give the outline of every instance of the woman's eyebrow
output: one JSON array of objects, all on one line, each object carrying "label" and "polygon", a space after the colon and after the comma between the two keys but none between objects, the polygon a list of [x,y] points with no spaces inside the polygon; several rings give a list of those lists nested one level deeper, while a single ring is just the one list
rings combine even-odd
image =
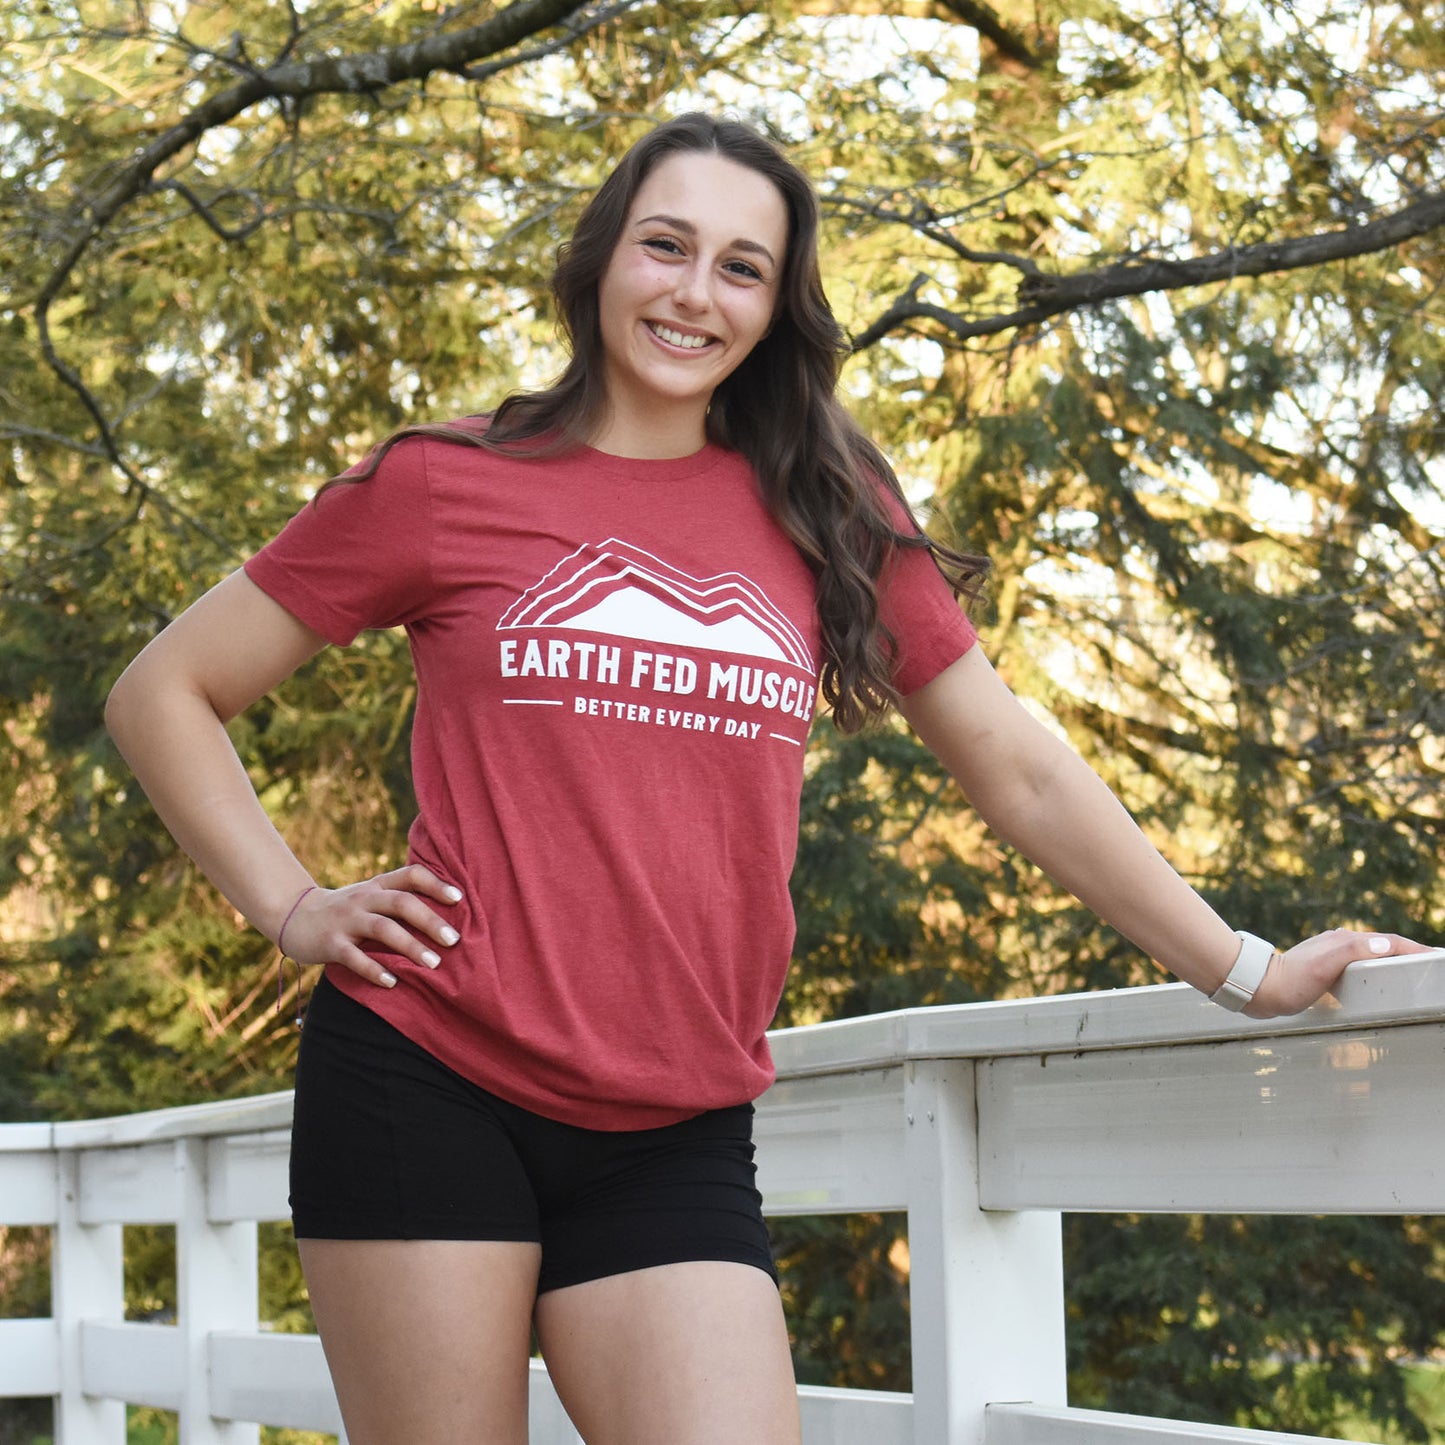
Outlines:
[{"label": "woman's eyebrow", "polygon": [[[661,214],[639,217],[635,224],[661,223],[691,238],[696,238],[698,228],[692,223],[682,218]],[[737,238],[730,243],[730,248],[760,255],[766,259],[769,264],[776,266],[776,261],[769,249],[761,243],[744,238]]]}]

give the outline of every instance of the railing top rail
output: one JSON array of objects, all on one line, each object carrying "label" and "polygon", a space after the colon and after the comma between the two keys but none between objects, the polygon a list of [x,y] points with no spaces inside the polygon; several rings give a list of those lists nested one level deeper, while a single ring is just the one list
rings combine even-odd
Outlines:
[{"label": "railing top rail", "polygon": [[182,1106],[127,1115],[50,1123],[0,1124],[0,1153],[44,1149],[79,1149],[143,1144],[186,1137],[239,1134],[289,1128],[292,1116],[292,1091],[286,1090],[253,1097]]},{"label": "railing top rail", "polygon": [[[1445,951],[1352,964],[1337,990],[1337,998],[1288,1019],[1256,1021],[1221,1010],[1187,985],[1172,984],[974,1004],[915,1009],[773,1032],[770,1036],[780,1080],[894,1067],[919,1059],[996,1057],[1129,1048],[1384,1027],[1445,1019]],[[197,1135],[240,1134],[290,1127],[292,1098],[290,1090],[260,1096],[100,1119],[42,1124],[0,1124],[0,1152],[134,1145]]]},{"label": "railing top rail", "polygon": [[1383,1027],[1445,1019],[1445,950],[1351,964],[1332,999],[1294,1016],[1261,1021],[1224,1011],[1190,986],[1180,983],[908,1010],[773,1032],[770,1036],[779,1079],[896,1066],[918,1059],[998,1057],[1130,1048]]}]

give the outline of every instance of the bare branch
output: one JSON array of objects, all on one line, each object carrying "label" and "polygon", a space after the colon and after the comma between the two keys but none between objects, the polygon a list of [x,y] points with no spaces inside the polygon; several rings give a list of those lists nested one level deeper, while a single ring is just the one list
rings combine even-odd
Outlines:
[{"label": "bare branch", "polygon": [[1008,30],[992,7],[981,0],[941,0],[944,8],[976,30],[996,47],[1001,54],[1028,68],[1036,68],[1040,63],[1039,57],[1018,37]]},{"label": "bare branch", "polygon": [[520,0],[486,22],[451,34],[430,36],[420,41],[362,54],[337,56],[275,65],[212,96],[138,152],[109,186],[84,207],[85,225],[41,292],[39,305],[43,309],[53,300],[93,238],[129,202],[148,188],[157,169],[212,128],[225,124],[262,100],[281,97],[296,98],[332,93],[364,93],[382,90],[407,80],[419,79],[438,71],[459,72],[472,61],[496,53],[582,9],[586,0]]},{"label": "bare branch", "polygon": [[871,324],[852,339],[851,348],[854,352],[862,351],[875,344],[896,328],[911,320],[933,320],[956,336],[965,337],[986,334],[984,330],[975,328],[988,324],[967,322],[958,314],[940,306],[918,300],[921,289],[931,279],[924,273],[918,273],[905,291]]},{"label": "bare branch", "polygon": [[948,229],[936,212],[919,202],[906,211],[892,209],[880,201],[869,203],[833,198],[827,203],[830,210],[839,213],[850,212],[871,219],[905,226],[950,252],[961,260],[978,265],[997,264],[1009,266],[1028,276],[1040,274],[1038,265],[1031,257],[1003,251],[981,251],[971,248]]},{"label": "bare branch", "polygon": [[1230,248],[1197,258],[1119,264],[1071,277],[1036,275],[1019,282],[1018,300],[1033,307],[1044,306],[1054,311],[1147,292],[1175,289],[1297,269],[1382,251],[1445,225],[1445,190],[1427,193],[1401,209],[1373,221],[1315,235]]},{"label": "bare branch", "polygon": [[614,0],[589,16],[571,20],[555,38],[516,54],[482,64],[464,67],[459,73],[468,81],[481,81],[504,69],[552,54],[624,13],[636,4],[638,0]]},{"label": "bare branch", "polygon": [[80,441],[68,436],[44,429],[13,422],[0,423],[0,439],[10,438],[53,445],[85,455],[108,460],[108,453],[98,444]]},{"label": "bare branch", "polygon": [[1445,191],[1434,191],[1377,220],[1309,236],[1231,248],[1198,257],[1121,263],[1067,277],[1039,272],[1025,276],[1017,286],[1018,308],[1008,313],[975,319],[917,299],[926,276],[917,276],[888,309],[854,338],[851,349],[858,352],[878,342],[893,329],[913,320],[933,320],[957,340],[967,340],[1028,326],[1072,310],[1123,297],[1229,281],[1240,277],[1273,274],[1384,251],[1445,226]]},{"label": "bare branch", "polygon": [[[270,217],[261,199],[253,192],[228,190],[215,197],[210,203],[204,201],[182,182],[174,178],[149,188],[158,191],[171,191],[181,196],[199,218],[221,239],[227,241],[238,241],[246,239],[261,227]],[[214,212],[216,202],[232,199],[240,196],[250,203],[251,213],[249,220],[240,227],[231,228],[226,226]]]},{"label": "bare branch", "polygon": [[[516,0],[513,4],[480,24],[448,34],[433,34],[418,41],[373,52],[278,63],[252,74],[210,97],[136,153],[113,180],[80,208],[78,230],[38,294],[34,314],[42,356],[58,378],[76,394],[96,426],[103,449],[128,483],[127,491],[144,497],[151,489],[123,457],[113,429],[93,392],[57,352],[50,326],[50,309],[92,242],[129,202],[155,188],[156,170],[216,126],[224,125],[262,100],[342,93],[370,93],[441,71],[460,73],[473,61],[499,53],[583,10],[587,0]],[[171,183],[214,231],[230,240],[226,229],[206,206],[177,183]],[[626,6],[616,3],[606,10],[609,17]]]}]

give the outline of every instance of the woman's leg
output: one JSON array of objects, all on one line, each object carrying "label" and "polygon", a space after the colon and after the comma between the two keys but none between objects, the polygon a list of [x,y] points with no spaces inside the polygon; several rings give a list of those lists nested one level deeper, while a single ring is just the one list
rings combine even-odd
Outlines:
[{"label": "woman's leg", "polygon": [[763,1269],[731,1262],[695,1261],[636,1270],[550,1291],[539,1298],[536,1311],[537,1334],[555,1387],[587,1445],[798,1445],[800,1434],[796,1391],[787,1335],[777,1287]]},{"label": "woman's leg", "polygon": [[351,1445],[527,1445],[527,1361],[541,1247],[523,1242],[301,1239],[299,1249],[314,1313]]}]

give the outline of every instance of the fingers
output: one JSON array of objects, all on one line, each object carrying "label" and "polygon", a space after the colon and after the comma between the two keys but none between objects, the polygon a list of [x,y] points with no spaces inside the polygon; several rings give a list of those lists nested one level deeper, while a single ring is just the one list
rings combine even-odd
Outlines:
[{"label": "fingers", "polygon": [[1388,941],[1389,947],[1385,950],[1377,950],[1372,947],[1372,952],[1384,956],[1404,955],[1416,953],[1437,951],[1438,945],[1429,945],[1399,934],[1387,933],[1371,936],[1382,938]]},{"label": "fingers", "polygon": [[[355,886],[360,891],[358,899],[376,915],[393,921],[397,926],[377,936],[380,941],[399,945],[408,929],[421,934],[435,945],[447,948],[457,941],[457,932],[448,921],[427,904],[408,876],[411,870],[400,870],[395,874],[388,874]],[[427,895],[448,904],[459,901],[461,891],[441,883],[428,873],[433,882]],[[434,955],[421,960],[434,967]],[[399,946],[397,950],[412,955],[409,949]]]},{"label": "fingers", "polygon": [[1430,951],[1429,947],[1399,934],[1351,929],[1333,929],[1306,939],[1282,954],[1276,954],[1255,997],[1244,1013],[1259,1019],[1298,1013],[1314,1004],[1335,985],[1348,966],[1354,962]]},{"label": "fingers", "polygon": [[316,889],[306,895],[294,909],[286,929],[287,952],[301,963],[314,964],[339,963],[381,988],[396,986],[396,974],[367,954],[368,947],[384,951],[429,969],[441,966],[442,951],[460,941],[458,931],[425,900],[430,898],[445,906],[461,900],[462,892],[421,865],[411,865],[336,890]]},{"label": "fingers", "polygon": [[374,881],[414,894],[431,897],[445,903],[458,903],[463,896],[461,890],[446,882],[423,864],[410,864],[379,877]]},{"label": "fingers", "polygon": [[394,988],[397,983],[397,977],[377,961],[352,944],[347,944],[342,947],[333,961],[342,965],[369,982],[384,988]]},{"label": "fingers", "polygon": [[1398,934],[1342,928],[1325,932],[1304,940],[1288,951],[1285,957],[1311,961],[1320,960],[1338,964],[1340,968],[1354,961],[1427,951],[1429,947]]},{"label": "fingers", "polygon": [[[447,905],[458,903],[463,896],[461,890],[439,878],[424,865],[410,865],[355,886],[367,890],[374,888],[381,890],[374,899],[368,896],[368,902],[376,913],[394,919],[425,936],[435,945],[448,948],[458,940],[457,932],[447,920],[428,906],[422,899],[430,898]],[[416,959],[430,966],[436,966],[436,955],[428,950],[428,957]],[[394,931],[381,941],[398,940],[400,936]],[[398,950],[414,957],[409,949],[398,946]]]}]

